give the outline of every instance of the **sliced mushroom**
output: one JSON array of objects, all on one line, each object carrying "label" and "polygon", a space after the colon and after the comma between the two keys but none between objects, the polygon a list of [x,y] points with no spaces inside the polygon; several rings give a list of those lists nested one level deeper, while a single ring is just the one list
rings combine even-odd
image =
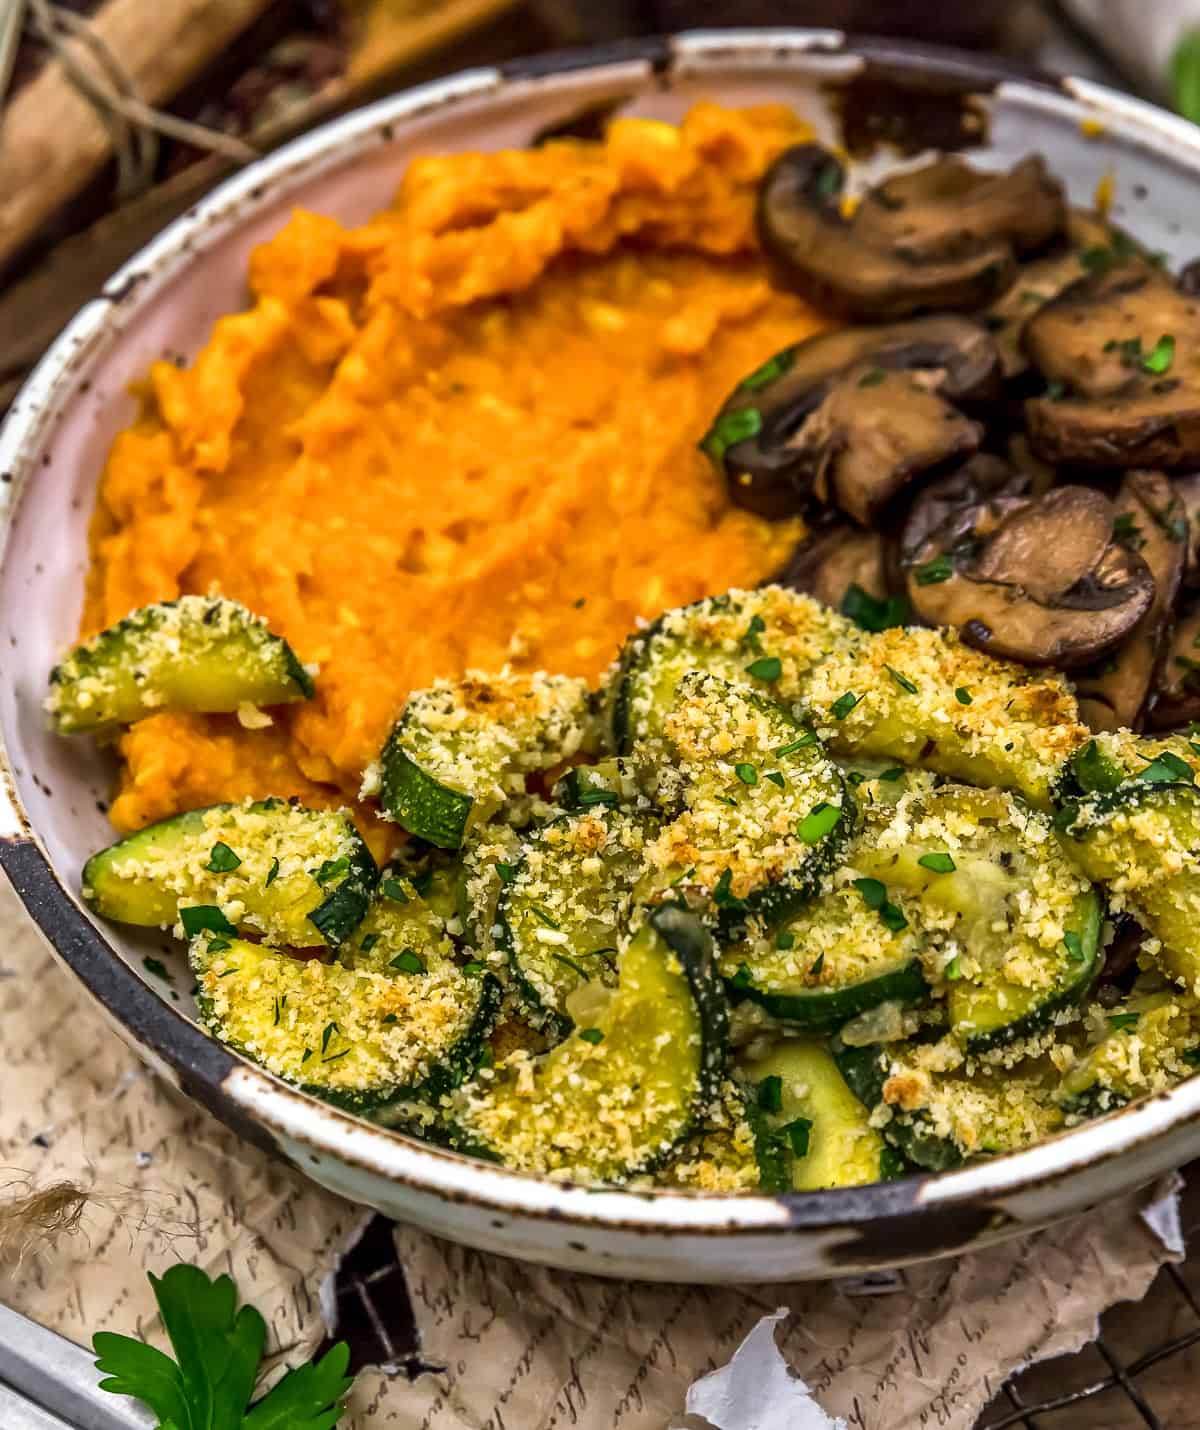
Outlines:
[{"label": "sliced mushroom", "polygon": [[987,309],[985,322],[1000,352],[1005,378],[1010,379],[1027,370],[1029,361],[1022,346],[1022,335],[1028,321],[1038,309],[1084,275],[1138,251],[1133,242],[1094,213],[1074,209],[1068,212],[1064,246],[1021,265],[1007,291]]},{"label": "sliced mushroom", "polygon": [[877,532],[861,530],[844,521],[816,531],[798,545],[788,563],[774,579],[776,583],[813,596],[830,607],[840,609],[847,592],[853,585],[877,600],[887,599],[888,591],[885,566],[883,537]]},{"label": "sliced mushroom", "polygon": [[1173,487],[1182,507],[1182,516],[1187,526],[1187,550],[1182,584],[1189,589],[1200,588],[1200,473],[1175,477]]},{"label": "sliced mushroom", "polygon": [[998,514],[985,502],[954,514],[909,555],[908,593],[917,615],[931,624],[957,627],[964,641],[990,654],[1020,661],[1072,668],[1096,659],[1119,643],[1147,611],[1154,594],[1153,578],[1143,559],[1112,539],[1113,503],[1094,489],[1063,485],[1041,497],[1012,505]]},{"label": "sliced mushroom", "polygon": [[1200,598],[1193,597],[1178,612],[1159,675],[1155,696],[1148,710],[1147,725],[1152,730],[1172,729],[1200,719]]},{"label": "sliced mushroom", "polygon": [[1116,497],[1114,533],[1120,544],[1137,553],[1146,564],[1154,580],[1154,595],[1149,607],[1119,647],[1094,666],[1080,672],[1076,680],[1081,716],[1095,730],[1110,730],[1134,725],[1147,702],[1163,655],[1185,559],[1187,530],[1182,503],[1164,473],[1140,471],[1128,473]]},{"label": "sliced mushroom", "polygon": [[1010,512],[1026,504],[1030,491],[1030,477],[991,454],[981,453],[969,459],[954,471],[926,485],[914,501],[905,524],[901,541],[901,559],[906,566],[918,559],[916,555],[936,532],[940,546],[951,548],[961,540],[976,541],[991,533]]},{"label": "sliced mushroom", "polygon": [[1028,477],[1030,495],[1041,496],[1055,484],[1058,474],[1055,468],[1037,456],[1033,451],[1023,430],[1010,435],[1007,444],[1007,455],[1010,465]]},{"label": "sliced mushroom", "polygon": [[1065,209],[1061,185],[1047,174],[1041,158],[1030,156],[1006,173],[982,173],[955,157],[945,157],[919,169],[890,178],[866,193],[847,219],[840,203],[846,173],[838,160],[818,144],[802,144],[784,151],[769,168],[759,188],[757,222],[760,241],[783,285],[795,289],[815,303],[851,317],[892,320],[928,308],[968,309],[985,305],[1007,289],[1015,271],[1015,257],[1039,249],[1063,228]]},{"label": "sliced mushroom", "polygon": [[1047,395],[1025,404],[1029,435],[1035,450],[1048,461],[1098,467],[1179,468],[1200,465],[1200,300],[1181,293],[1167,274],[1147,262],[1130,258],[1078,280],[1036,312],[1024,328],[1023,343],[1030,360],[1051,385]]},{"label": "sliced mushroom", "polygon": [[836,505],[866,525],[912,476],[977,449],[983,429],[953,404],[990,397],[999,390],[999,358],[984,328],[967,319],[945,315],[877,328],[849,329],[817,335],[780,352],[740,384],[723,405],[701,445],[726,477],[733,503],[771,518],[793,513],[810,500]]}]

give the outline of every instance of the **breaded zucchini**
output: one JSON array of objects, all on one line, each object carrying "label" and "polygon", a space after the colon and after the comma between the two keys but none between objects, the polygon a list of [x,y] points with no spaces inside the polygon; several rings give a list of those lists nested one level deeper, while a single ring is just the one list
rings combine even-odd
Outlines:
[{"label": "breaded zucchini", "polygon": [[279,799],[217,805],[171,817],[132,834],[88,859],[82,874],[82,897],[100,916],[146,928],[181,925],[182,936],[190,937],[203,930],[227,934],[238,929],[253,929],[272,942],[299,947],[343,943],[363,919],[378,879],[378,867],[346,810],[309,810]]},{"label": "breaded zucchini", "polygon": [[1200,1003],[1193,995],[1175,989],[1134,995],[1113,1007],[1092,1009],[1091,1023],[1099,1038],[1064,1075],[1055,1097],[1072,1117],[1098,1116],[1143,1095],[1162,1091],[1194,1073],[1200,1065]]},{"label": "breaded zucchini", "polygon": [[88,733],[130,723],[156,712],[233,712],[244,706],[267,706],[312,698],[313,681],[286,641],[270,632],[264,620],[233,600],[193,595],[141,608],[72,650],[51,673],[46,708],[59,734]]}]

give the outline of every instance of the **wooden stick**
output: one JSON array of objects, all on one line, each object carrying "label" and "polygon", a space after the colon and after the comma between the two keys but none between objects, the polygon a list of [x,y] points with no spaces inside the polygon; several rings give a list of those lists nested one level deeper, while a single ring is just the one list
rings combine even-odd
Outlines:
[{"label": "wooden stick", "polygon": [[[51,59],[14,100],[0,120],[0,267],[37,231],[38,227],[85,184],[112,154],[112,133],[93,104],[72,84],[60,62]],[[91,22],[96,35],[119,60],[145,102],[154,105],[172,96],[268,7],[268,0],[109,0]],[[78,65],[93,70],[95,62],[86,44],[74,38],[66,43]]]}]

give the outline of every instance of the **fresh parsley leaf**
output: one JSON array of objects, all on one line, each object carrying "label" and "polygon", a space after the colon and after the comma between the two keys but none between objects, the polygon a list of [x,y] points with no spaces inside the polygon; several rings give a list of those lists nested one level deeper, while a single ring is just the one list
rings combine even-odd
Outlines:
[{"label": "fresh parsley leaf", "polygon": [[778,757],[785,757],[816,743],[817,737],[815,731],[810,729],[798,739],[775,748],[772,753]]},{"label": "fresh parsley leaf", "polygon": [[895,782],[905,777],[906,771],[903,767],[890,767],[880,773],[877,777],[878,780],[884,782]]},{"label": "fresh parsley leaf", "polygon": [[143,960],[143,965],[147,972],[169,983],[172,981],[171,975],[165,964],[161,960],[147,955]]},{"label": "fresh parsley leaf", "polygon": [[382,892],[385,897],[401,903],[406,903],[410,901],[410,897],[404,888],[400,880],[394,877],[388,877],[382,881]]},{"label": "fresh parsley leaf", "polygon": [[614,806],[619,803],[619,796],[617,792],[597,787],[580,789],[576,796],[577,803],[582,807],[599,806],[599,805]]},{"label": "fresh parsley leaf", "polygon": [[484,963],[477,960],[471,960],[463,965],[461,971],[466,975],[477,976],[481,975],[486,971]]},{"label": "fresh parsley leaf", "polygon": [[813,1124],[811,1120],[803,1117],[798,1117],[778,1130],[787,1137],[793,1157],[804,1158],[809,1152],[810,1135]]},{"label": "fresh parsley leaf", "polygon": [[1096,740],[1092,739],[1072,755],[1070,763],[1074,775],[1081,789],[1087,792],[1110,792],[1122,782],[1123,772],[1104,752]]},{"label": "fresh parsley leaf", "polygon": [[713,891],[713,901],[719,907],[740,908],[744,901],[731,892],[732,873],[730,868],[726,868],[721,874]]},{"label": "fresh parsley leaf", "polygon": [[819,976],[823,969],[825,958],[825,952],[822,950],[812,964],[808,971],[811,976]]},{"label": "fresh parsley leaf", "polygon": [[1164,783],[1177,782],[1192,784],[1196,781],[1193,767],[1171,751],[1164,750],[1142,770],[1135,776],[1138,780],[1151,783],[1160,782]]},{"label": "fresh parsley leaf", "polygon": [[738,386],[740,390],[755,391],[767,386],[791,369],[794,362],[795,348],[789,347],[771,357],[759,367],[742,379]]},{"label": "fresh parsley leaf", "polygon": [[209,859],[205,867],[207,871],[217,873],[225,873],[234,871],[241,865],[242,860],[230,846],[223,841],[218,840],[212,847]]},{"label": "fresh parsley leaf", "polygon": [[756,436],[762,430],[762,414],[756,407],[746,407],[720,414],[700,443],[701,450],[717,465],[723,467],[725,455],[729,448]]},{"label": "fresh parsley leaf", "polygon": [[904,674],[885,664],[885,668],[895,684],[908,693],[913,694],[918,693],[918,686]]},{"label": "fresh parsley leaf", "polygon": [[847,589],[840,604],[840,612],[864,630],[875,633],[905,624],[909,616],[908,601],[902,596],[891,596],[882,599],[873,596],[856,583],[852,583]]},{"label": "fresh parsley leaf", "polygon": [[868,908],[875,910],[881,909],[887,899],[887,890],[885,885],[877,879],[867,877],[854,880],[854,886],[859,892]]},{"label": "fresh parsley leaf", "polygon": [[742,643],[753,647],[757,647],[758,639],[766,630],[766,623],[760,615],[754,613],[749,622],[747,628],[742,637]]},{"label": "fresh parsley leaf", "polygon": [[204,931],[236,936],[237,931],[223,913],[219,907],[207,905],[182,906],[179,910],[179,915],[186,937],[191,938]]},{"label": "fresh parsley leaf", "polygon": [[830,710],[834,718],[840,720],[850,713],[860,701],[861,697],[852,692],[846,692],[831,704]]},{"label": "fresh parsley leaf", "polygon": [[1156,375],[1165,375],[1170,369],[1174,360],[1175,348],[1175,337],[1170,334],[1162,334],[1153,348],[1142,360],[1142,367],[1146,372]]},{"label": "fresh parsley leaf", "polygon": [[949,557],[943,554],[936,557],[914,568],[913,574],[917,584],[922,586],[941,583],[949,579],[953,574],[953,567]]},{"label": "fresh parsley leaf", "polygon": [[972,702],[972,695],[968,688],[960,686],[955,689],[955,697],[958,702],[963,705],[970,705]]},{"label": "fresh parsley leaf", "polygon": [[960,958],[956,954],[946,965],[943,971],[946,981],[957,981],[962,978]]},{"label": "fresh parsley leaf", "polygon": [[498,861],[494,866],[502,883],[507,884],[512,882],[516,875],[516,865]]},{"label": "fresh parsley leaf", "polygon": [[754,984],[751,971],[746,963],[741,962],[732,977],[728,981],[730,988],[739,991],[747,990]]},{"label": "fresh parsley leaf", "polygon": [[777,933],[775,941],[776,948],[785,951],[792,949],[795,944],[795,934],[789,930],[782,930]]},{"label": "fresh parsley leaf", "polygon": [[264,881],[264,888],[269,888],[279,875],[280,867],[280,862],[278,858],[274,857],[271,862],[267,875]]},{"label": "fresh parsley leaf", "polygon": [[264,1397],[253,1407],[243,1420],[241,1430],[329,1430],[340,1420],[343,1408],[339,1403],[354,1382],[347,1374],[350,1350],[345,1342],[338,1342],[319,1362],[311,1362],[294,1368]]},{"label": "fresh parsley leaf", "polygon": [[1107,1020],[1110,1027],[1115,1031],[1124,1031],[1136,1026],[1141,1015],[1137,1012],[1127,1012],[1123,1013],[1114,1013],[1109,1015]]},{"label": "fresh parsley leaf", "polygon": [[219,937],[213,937],[209,941],[206,947],[206,953],[212,954],[229,949],[232,945],[229,940]]},{"label": "fresh parsley leaf", "polygon": [[745,667],[746,673],[765,682],[775,682],[780,678],[782,671],[782,662],[778,657],[770,656],[765,656],[757,659]]},{"label": "fresh parsley leaf", "polygon": [[735,773],[737,777],[744,785],[753,786],[758,783],[758,771],[756,766],[747,762],[740,762],[735,765]]},{"label": "fresh parsley leaf", "polygon": [[415,951],[410,948],[404,950],[394,959],[390,963],[388,967],[412,974],[423,973],[427,972],[425,963]]},{"label": "fresh parsley leaf", "polygon": [[778,1114],[782,1108],[782,1078],[778,1075],[768,1075],[757,1084],[756,1099],[758,1107],[767,1113]]},{"label": "fresh parsley leaf", "polygon": [[365,935],[361,941],[360,946],[361,950],[365,953],[370,952],[378,943],[380,939],[380,934],[372,932]]},{"label": "fresh parsley leaf", "polygon": [[920,857],[917,862],[920,866],[938,874],[953,873],[956,869],[955,861],[949,853],[943,852],[931,852]]},{"label": "fresh parsley leaf", "polygon": [[349,857],[343,856],[333,860],[325,860],[317,870],[314,876],[317,883],[323,886],[348,872],[349,868]]},{"label": "fresh parsley leaf", "polygon": [[887,374],[883,368],[873,367],[865,372],[858,380],[858,388],[870,388],[881,384],[885,381]]},{"label": "fresh parsley leaf", "polygon": [[786,782],[784,777],[780,771],[769,771],[764,773],[764,779],[772,783],[781,789],[786,789]]},{"label": "fresh parsley leaf", "polygon": [[578,1036],[589,1044],[596,1045],[603,1041],[604,1035],[601,1029],[592,1027],[580,1030]]},{"label": "fresh parsley leaf", "polygon": [[336,1022],[330,1022],[323,1029],[321,1040],[320,1051],[324,1055],[332,1038],[339,1030]]}]

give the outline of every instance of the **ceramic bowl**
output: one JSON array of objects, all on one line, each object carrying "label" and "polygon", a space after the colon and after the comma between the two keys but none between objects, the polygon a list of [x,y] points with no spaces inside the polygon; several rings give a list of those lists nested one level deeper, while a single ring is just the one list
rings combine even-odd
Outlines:
[{"label": "ceramic bowl", "polygon": [[1040,150],[1078,203],[1090,203],[1099,182],[1111,184],[1114,217],[1176,263],[1193,257],[1182,221],[1200,201],[1200,128],[1085,81],[1039,77],[947,51],[848,39],[837,33],[789,30],[697,33],[474,70],[400,94],[327,125],[247,169],[177,221],[121,270],[60,336],[14,404],[0,439],[0,649],[3,653],[0,722],[5,766],[0,797],[0,863],[52,946],[119,1032],[157,1071],[251,1140],[284,1156],[331,1191],[464,1243],[558,1266],[619,1276],[700,1282],[780,1280],[864,1271],[959,1251],[1032,1229],[1144,1182],[1200,1153],[1200,1078],[1030,1149],[950,1173],[866,1187],[780,1197],[597,1191],[529,1178],[435,1149],[357,1120],[279,1082],[207,1036],[192,1020],[188,977],[176,952],[171,986],[143,967],[148,953],[162,959],[161,938],[140,939],[94,922],[76,897],[82,861],[112,836],[103,811],[113,773],[93,746],[50,736],[40,709],[48,670],[77,628],[95,483],[109,443],[135,412],[127,385],[160,356],[196,353],[217,317],[244,304],[248,255],[298,204],[359,223],[387,199],[409,159],[420,153],[528,145],[543,134],[613,110],[675,121],[701,97],[733,105],[784,100],[854,156],[853,177],[860,182],[931,146],[962,148],[984,166],[1002,166]]}]

